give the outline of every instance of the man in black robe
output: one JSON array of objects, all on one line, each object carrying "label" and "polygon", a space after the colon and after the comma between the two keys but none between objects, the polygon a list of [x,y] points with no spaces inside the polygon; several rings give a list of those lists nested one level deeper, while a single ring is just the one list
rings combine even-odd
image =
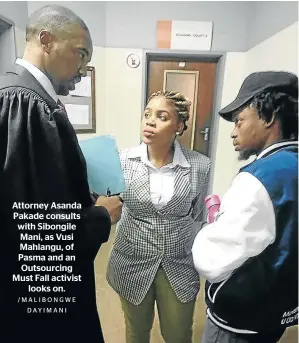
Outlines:
[{"label": "man in black robe", "polygon": [[[86,74],[86,66],[92,55],[92,43],[89,31],[84,22],[73,12],[61,6],[52,5],[43,7],[31,16],[26,31],[26,46],[23,59],[17,60],[13,68],[0,78],[0,259],[1,263],[0,296],[0,342],[75,342],[98,343],[104,342],[96,304],[94,272],[94,260],[101,245],[108,240],[111,224],[118,220],[121,212],[121,203],[118,197],[100,197],[93,203],[89,191],[85,161],[79,146],[75,132],[57,95],[67,95]],[[72,209],[50,208],[54,204],[71,204]],[[64,251],[55,251],[55,245],[60,245]],[[73,255],[72,261],[67,261],[66,255]],[[76,226],[64,231],[68,225]],[[19,217],[25,213],[27,220]],[[40,217],[31,219],[30,215]],[[44,217],[52,214],[51,219]],[[69,241],[61,239],[70,237]]]}]

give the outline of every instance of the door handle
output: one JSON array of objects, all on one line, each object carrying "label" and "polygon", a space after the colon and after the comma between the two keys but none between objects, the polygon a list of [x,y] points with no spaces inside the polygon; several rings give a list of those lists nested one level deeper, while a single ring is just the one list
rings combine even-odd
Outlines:
[{"label": "door handle", "polygon": [[206,129],[200,131],[202,135],[203,133],[204,136],[204,140],[207,141],[209,140],[209,132],[210,128],[208,127],[204,128]]}]

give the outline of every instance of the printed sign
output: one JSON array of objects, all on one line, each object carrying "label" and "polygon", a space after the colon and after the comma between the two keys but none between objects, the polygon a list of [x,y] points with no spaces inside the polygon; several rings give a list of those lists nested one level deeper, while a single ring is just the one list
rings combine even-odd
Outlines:
[{"label": "printed sign", "polygon": [[157,30],[157,47],[167,49],[190,50],[194,50],[207,51],[211,50],[213,26],[213,22],[208,21],[204,22],[190,21],[158,21]]}]

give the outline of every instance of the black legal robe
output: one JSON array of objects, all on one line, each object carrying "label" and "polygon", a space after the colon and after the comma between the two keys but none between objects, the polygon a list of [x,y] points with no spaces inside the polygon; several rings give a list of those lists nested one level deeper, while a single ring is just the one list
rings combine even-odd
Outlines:
[{"label": "black legal robe", "polygon": [[[0,77],[0,264],[0,342],[75,342],[98,343],[104,342],[98,312],[97,313],[94,268],[94,260],[101,244],[107,241],[110,233],[111,224],[109,214],[105,208],[93,206],[89,191],[85,161],[79,146],[75,132],[66,115],[30,73],[22,67],[15,65],[12,72]],[[19,261],[18,255],[20,248],[20,232],[16,224],[35,221],[12,220],[13,212],[12,206],[14,202],[33,203],[76,203],[82,205],[82,209],[72,210],[82,218],[72,222],[77,225],[74,235],[75,250],[68,253],[75,255],[76,259],[73,263],[73,275],[81,275],[81,282],[57,283],[66,287],[66,293],[45,292],[27,293],[28,284],[36,286],[43,283],[38,281],[26,282],[15,282],[11,279],[13,274],[31,275],[40,273],[20,272],[21,264],[29,265],[68,264],[67,262],[29,262]],[[72,304],[47,302],[43,303],[18,303],[18,296],[34,296],[38,300],[42,297],[76,297],[76,302]],[[54,314],[44,313],[39,314],[27,313],[27,308],[41,308],[68,307],[67,313]],[[64,224],[64,220],[56,221],[42,220],[43,223],[54,224]],[[50,275],[70,274],[63,272],[49,272]],[[36,255],[34,251],[22,251],[28,255]],[[56,284],[48,281],[43,284],[51,286]],[[58,213],[70,213],[61,209]],[[62,244],[57,240],[50,244]],[[45,251],[46,258],[52,252]],[[43,237],[48,232],[41,230]],[[50,243],[45,241],[28,243]],[[32,234],[39,232],[21,231]]]}]

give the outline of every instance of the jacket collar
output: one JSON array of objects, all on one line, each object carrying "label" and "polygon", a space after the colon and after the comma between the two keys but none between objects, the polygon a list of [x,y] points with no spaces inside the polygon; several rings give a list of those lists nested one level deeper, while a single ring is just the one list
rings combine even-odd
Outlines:
[{"label": "jacket collar", "polygon": [[[190,165],[187,160],[182,150],[180,143],[176,140],[174,142],[174,150],[175,148],[173,160],[169,165],[168,163],[167,167],[172,168],[177,167],[175,166],[180,166],[184,168],[190,168]],[[148,158],[147,150],[147,146],[146,144],[142,142],[139,146],[136,147],[131,149],[128,155],[128,158],[140,158],[141,161],[147,165],[152,166],[152,165]]]},{"label": "jacket collar", "polygon": [[39,69],[34,65],[27,61],[23,59],[17,59],[15,63],[18,65],[20,65],[26,69],[40,84],[44,89],[51,97],[56,103],[58,101],[58,97],[51,82],[47,76]]},{"label": "jacket collar", "polygon": [[271,145],[265,149],[257,156],[256,160],[267,156],[288,147],[297,147],[298,149],[298,141],[281,141]]},{"label": "jacket collar", "polygon": [[[20,65],[14,63],[8,70],[5,75],[5,76],[9,77],[16,76],[17,78],[13,81],[15,82],[14,86],[19,86],[33,91],[39,95],[48,105],[54,111],[57,107],[57,103],[41,85],[37,80],[27,69]],[[19,75],[20,78],[18,78]]]}]

